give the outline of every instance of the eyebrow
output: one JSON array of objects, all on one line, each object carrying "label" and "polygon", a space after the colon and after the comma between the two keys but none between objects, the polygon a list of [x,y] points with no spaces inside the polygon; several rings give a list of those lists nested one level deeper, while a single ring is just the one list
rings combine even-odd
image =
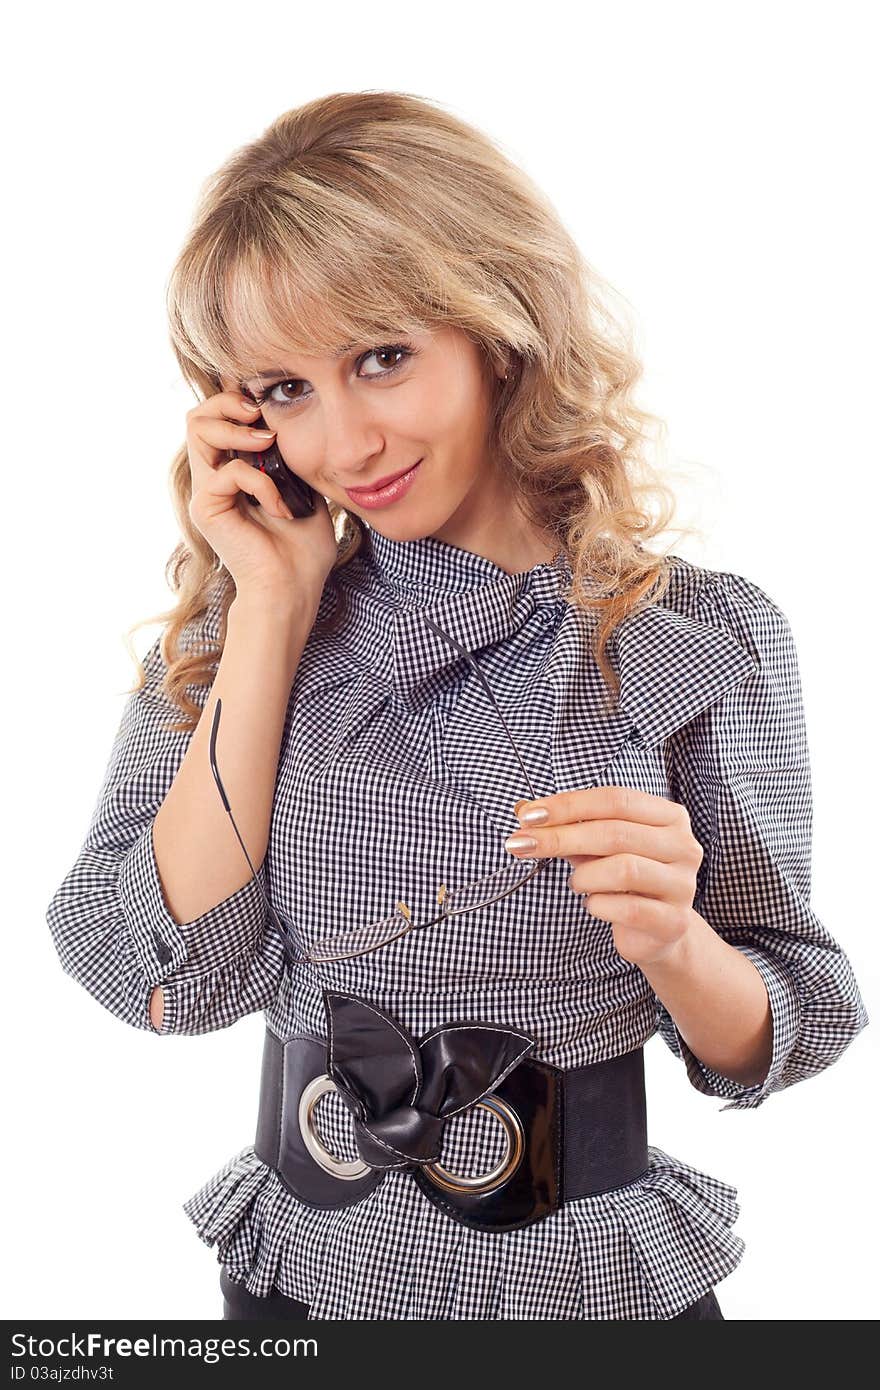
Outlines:
[{"label": "eyebrow", "polygon": [[[274,366],[259,370],[257,376],[238,383],[242,389],[259,385],[261,378],[277,376],[284,378],[292,375],[288,369],[282,366]],[[353,343],[347,343],[335,349],[332,355],[337,359],[346,355],[356,345]]]}]

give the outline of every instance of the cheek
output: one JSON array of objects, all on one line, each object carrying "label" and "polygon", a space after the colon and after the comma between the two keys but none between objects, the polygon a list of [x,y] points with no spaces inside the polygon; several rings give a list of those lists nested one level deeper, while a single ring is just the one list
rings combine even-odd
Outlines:
[{"label": "cheek", "polygon": [[445,373],[437,378],[425,379],[407,398],[405,411],[406,423],[412,437],[422,439],[441,448],[446,444],[459,453],[464,445],[466,452],[474,444],[479,450],[488,421],[487,405],[479,378],[472,379],[472,373],[463,371],[459,373]]}]

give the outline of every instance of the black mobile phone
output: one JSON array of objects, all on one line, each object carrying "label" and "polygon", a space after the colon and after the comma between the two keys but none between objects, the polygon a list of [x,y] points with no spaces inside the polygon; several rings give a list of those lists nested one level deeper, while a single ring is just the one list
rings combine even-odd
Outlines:
[{"label": "black mobile phone", "polygon": [[[290,469],[280,454],[275,442],[266,450],[254,453],[238,451],[236,455],[269,476],[275,484],[283,500],[296,518],[302,518],[313,514],[315,509],[315,493],[309,484]],[[252,424],[252,428],[267,428],[261,414]],[[259,505],[258,500],[246,493],[247,500],[253,505]]]}]

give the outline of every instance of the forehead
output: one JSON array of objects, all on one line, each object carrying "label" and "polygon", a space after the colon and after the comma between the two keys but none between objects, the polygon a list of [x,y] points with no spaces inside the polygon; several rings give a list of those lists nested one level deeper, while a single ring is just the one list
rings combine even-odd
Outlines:
[{"label": "forehead", "polygon": [[222,379],[236,385],[278,376],[303,374],[325,362],[331,365],[354,351],[415,338],[423,348],[449,325],[401,283],[379,284],[374,276],[372,282],[352,284],[346,274],[310,273],[307,278],[288,267],[260,266],[232,267],[225,278],[222,304],[218,305],[223,341],[216,341],[215,363]]},{"label": "forehead", "polygon": [[242,380],[277,366],[285,366],[288,353],[332,356],[355,336],[333,305],[331,292],[311,293],[291,274],[282,274],[277,268],[248,266],[230,269],[224,280],[222,302],[217,306],[223,341],[217,364],[223,372]]}]

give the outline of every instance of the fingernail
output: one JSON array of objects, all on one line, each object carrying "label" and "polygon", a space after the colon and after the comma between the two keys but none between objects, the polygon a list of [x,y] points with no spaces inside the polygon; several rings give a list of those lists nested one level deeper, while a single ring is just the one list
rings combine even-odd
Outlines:
[{"label": "fingernail", "polygon": [[533,849],[537,847],[537,840],[532,837],[514,834],[506,839],[504,843],[505,849],[509,851]]},{"label": "fingernail", "polygon": [[538,808],[524,812],[517,817],[521,824],[526,825],[536,825],[545,822],[549,817],[549,811],[545,808]]}]

